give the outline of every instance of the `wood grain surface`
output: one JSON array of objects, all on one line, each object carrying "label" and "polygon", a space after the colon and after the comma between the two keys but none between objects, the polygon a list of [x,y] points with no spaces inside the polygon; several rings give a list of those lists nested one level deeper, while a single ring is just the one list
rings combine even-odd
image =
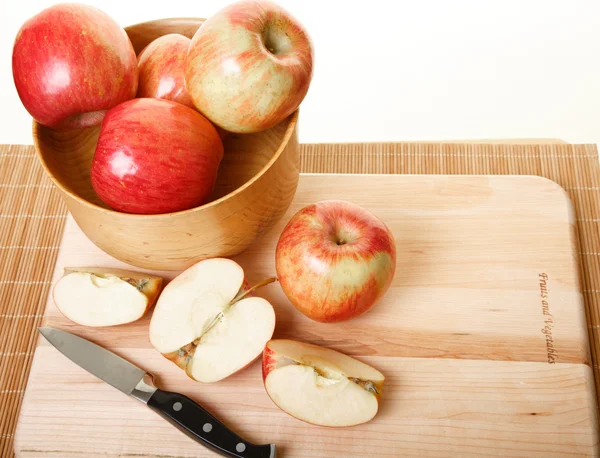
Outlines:
[{"label": "wood grain surface", "polygon": [[[237,259],[251,282],[274,272],[273,250],[280,230],[292,214],[305,204],[327,198],[347,198],[372,210],[389,224],[398,244],[398,266],[394,283],[382,302],[360,319],[334,325],[314,323],[296,312],[274,284],[260,293],[275,306],[278,320],[276,336],[297,338],[345,351],[379,368],[387,377],[385,396],[379,415],[369,424],[347,429],[324,429],[300,423],[278,410],[264,394],[258,363],[221,383],[205,386],[187,379],[178,368],[151,349],[147,336],[148,317],[134,324],[100,330],[80,327],[65,320],[49,300],[45,323],[82,335],[111,349],[156,375],[163,388],[177,390],[199,401],[253,442],[277,442],[282,457],[453,456],[588,456],[598,454],[597,408],[579,275],[573,210],[563,190],[551,181],[535,177],[348,176],[302,175],[296,197],[285,217]],[[214,456],[143,407],[72,364],[44,342],[39,343],[22,409],[15,448],[18,457],[56,456],[117,457],[128,456],[171,457]],[[53,280],[69,265],[124,266],[92,245],[69,218],[67,224]]]}]

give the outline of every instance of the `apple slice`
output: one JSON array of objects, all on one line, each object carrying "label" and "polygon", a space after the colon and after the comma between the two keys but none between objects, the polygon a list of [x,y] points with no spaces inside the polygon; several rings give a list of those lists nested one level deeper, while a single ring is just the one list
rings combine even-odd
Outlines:
[{"label": "apple slice", "polygon": [[219,381],[246,367],[261,354],[267,341],[272,337],[275,326],[275,313],[270,303],[261,297],[247,297],[252,290],[277,279],[269,279],[250,289],[244,288],[244,271],[236,262],[223,258],[214,258],[201,261],[187,269],[166,286],[157,303],[150,324],[150,340],[154,348],[185,371],[188,376],[195,380],[206,383]]},{"label": "apple slice", "polygon": [[64,268],[64,274],[54,287],[53,292],[53,298],[57,307],[67,318],[76,323],[84,326],[97,327],[120,325],[138,320],[151,308],[159,294],[163,279],[160,277],[148,274],[117,269],[85,267]]},{"label": "apple slice", "polygon": [[338,427],[357,425],[369,421],[376,415],[385,377],[377,370],[351,357],[330,349],[292,340],[276,339],[268,342],[263,353],[263,379],[266,391],[269,396],[278,407],[293,417],[315,425]]}]

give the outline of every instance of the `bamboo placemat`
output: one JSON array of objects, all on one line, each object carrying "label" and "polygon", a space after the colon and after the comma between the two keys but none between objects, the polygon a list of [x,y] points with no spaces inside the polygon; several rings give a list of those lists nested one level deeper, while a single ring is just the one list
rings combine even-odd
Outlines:
[{"label": "bamboo placemat", "polygon": [[[599,332],[600,318],[600,170],[596,145],[539,144],[535,145],[493,144],[375,143],[371,144],[302,144],[301,167],[302,172],[323,173],[441,174],[493,174],[538,175],[556,181],[567,191],[574,204],[578,227],[580,262],[596,385],[600,399],[599,369],[600,343]],[[36,328],[41,322],[66,215],[66,208],[37,162],[32,146],[0,145],[0,457],[13,457],[14,432],[37,338]]]}]

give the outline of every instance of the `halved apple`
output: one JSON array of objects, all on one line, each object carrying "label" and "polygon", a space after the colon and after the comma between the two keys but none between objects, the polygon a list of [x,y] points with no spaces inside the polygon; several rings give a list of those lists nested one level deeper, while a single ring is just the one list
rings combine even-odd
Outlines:
[{"label": "halved apple", "polygon": [[257,287],[275,280],[270,279],[250,289],[244,288],[244,271],[236,262],[224,258],[215,258],[201,261],[187,269],[166,286],[154,310],[150,325],[150,340],[154,348],[185,371],[188,376],[197,381],[208,383],[219,381],[246,367],[261,354],[267,341],[272,337],[275,326],[275,313],[270,303],[261,297],[248,297],[249,293]]},{"label": "halved apple", "polygon": [[53,299],[58,309],[70,320],[81,325],[93,327],[101,327],[119,325],[135,321],[139,319],[151,308],[159,294],[163,281],[161,277],[143,273],[117,269],[90,267],[64,268],[64,274],[54,287],[53,292]]},{"label": "halved apple", "polygon": [[376,415],[385,377],[380,372],[368,365],[334,350],[297,341],[281,339],[268,341],[263,354],[263,379],[266,391],[276,405],[291,416],[315,425],[338,427],[357,425],[369,421]]}]

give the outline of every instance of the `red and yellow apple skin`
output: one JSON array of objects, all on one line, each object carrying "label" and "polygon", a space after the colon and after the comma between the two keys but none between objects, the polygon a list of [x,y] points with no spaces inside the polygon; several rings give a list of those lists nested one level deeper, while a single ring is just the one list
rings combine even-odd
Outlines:
[{"label": "red and yellow apple skin", "polygon": [[[263,383],[266,382],[267,376],[274,370],[287,365],[294,364],[299,364],[298,362],[291,359],[285,355],[280,354],[271,349],[268,341],[262,353],[262,373]],[[305,345],[309,346],[312,344],[307,344]]]},{"label": "red and yellow apple skin", "polygon": [[266,381],[267,375],[273,370],[277,367],[278,359],[277,354],[266,345],[262,355],[262,374],[263,382]]},{"label": "red and yellow apple skin", "polygon": [[238,133],[252,133],[272,127],[294,112],[306,95],[312,77],[313,59],[312,45],[304,28],[286,11],[274,3],[263,1],[242,1],[225,7],[203,23],[192,39],[186,61],[186,80],[187,88],[196,107],[215,124],[228,131]]},{"label": "red and yellow apple skin", "polygon": [[80,4],[58,4],[42,11],[28,20],[20,29],[15,40],[12,57],[12,68],[15,85],[21,101],[33,118],[41,124],[59,130],[87,127],[100,124],[107,111],[120,103],[135,97],[138,83],[138,70],[135,52],[125,31],[110,17],[96,8]]},{"label": "red and yellow apple skin", "polygon": [[394,276],[396,263],[396,249],[393,235],[385,224],[369,211],[353,203],[331,200],[309,205],[298,212],[288,223],[281,235],[276,248],[276,270],[283,291],[294,306],[307,317],[320,322],[338,322],[359,316],[368,311],[387,290]]},{"label": "red and yellow apple skin", "polygon": [[101,199],[114,209],[122,212],[142,214],[158,214],[185,210],[205,203],[212,193],[215,183],[220,162],[223,156],[223,145],[215,128],[202,114],[191,108],[171,101],[148,98],[129,100],[110,110],[103,121],[91,169],[91,180],[93,188]]},{"label": "red and yellow apple skin", "polygon": [[156,39],[146,46],[138,56],[139,82],[137,97],[141,98],[145,97],[170,100],[196,109],[185,86],[184,66],[186,57],[191,39],[179,34],[167,34]]}]

